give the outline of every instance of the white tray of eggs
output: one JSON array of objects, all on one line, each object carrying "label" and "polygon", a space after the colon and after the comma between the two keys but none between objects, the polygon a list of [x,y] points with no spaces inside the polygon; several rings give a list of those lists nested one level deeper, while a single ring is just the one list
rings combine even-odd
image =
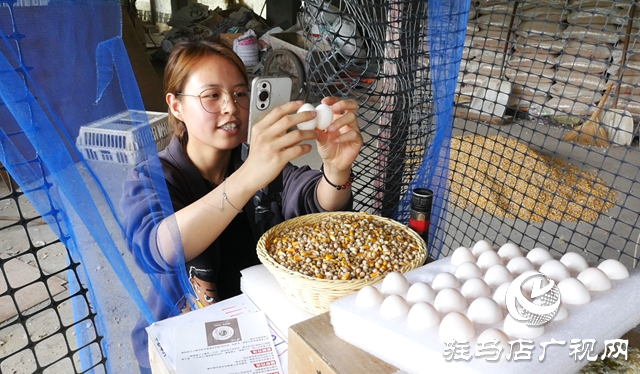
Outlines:
[{"label": "white tray of eggs", "polygon": [[[489,373],[534,373],[575,372],[588,363],[588,359],[577,360],[571,354],[570,344],[573,339],[595,340],[591,357],[602,351],[605,340],[618,338],[640,323],[640,271],[627,269],[620,261],[612,259],[590,265],[581,254],[570,252],[556,258],[546,249],[536,247],[525,253],[514,243],[507,243],[496,251],[488,241],[480,240],[470,248],[460,247],[450,256],[404,274],[390,273],[377,286],[369,286],[330,305],[331,321],[337,336],[409,373],[430,373],[443,371]],[[556,285],[559,296],[559,307],[548,323],[531,327],[512,316],[507,305],[507,292],[514,279],[524,279],[540,273],[553,282],[537,285]],[[503,349],[500,359],[493,361],[473,357],[476,343],[497,340]],[[445,341],[469,342],[470,360],[449,360],[445,358]],[[512,350],[520,347],[509,343],[519,339],[532,340],[535,347],[527,360],[515,360]],[[530,298],[536,282],[528,281],[519,287],[523,296],[534,304],[539,304],[540,298]],[[540,344],[554,340],[566,344],[544,350]],[[522,305],[516,304],[521,318],[523,313]]]}]

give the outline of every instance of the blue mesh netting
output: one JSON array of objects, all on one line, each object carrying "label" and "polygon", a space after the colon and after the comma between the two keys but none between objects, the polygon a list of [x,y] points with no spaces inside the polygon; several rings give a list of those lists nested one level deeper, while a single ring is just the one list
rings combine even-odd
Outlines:
[{"label": "blue mesh netting", "polygon": [[[88,289],[89,304],[96,315],[96,325],[108,372],[135,372],[136,350],[142,366],[146,365],[144,335],[137,336],[135,348],[130,338],[139,314],[143,316],[138,327],[178,313],[192,290],[180,264],[160,263],[160,270],[128,250],[132,240],[126,236],[119,204],[123,183],[133,165],[87,161],[75,145],[82,126],[128,110],[145,110],[121,35],[121,7],[116,1],[53,1],[41,6],[22,6],[4,0],[0,15],[3,38],[0,71],[2,78],[0,85],[0,159],[36,208],[71,252],[72,260],[82,265],[79,283]],[[358,208],[373,207],[404,222],[408,218],[410,190],[421,185],[435,191],[429,248],[433,257],[438,257],[443,245],[443,229],[446,218],[446,190],[453,111],[453,99],[459,68],[469,7],[468,1],[435,1],[428,4],[428,30],[426,2],[403,1],[385,5],[392,16],[388,23],[367,23],[365,18],[353,18],[360,28],[371,33],[363,36],[363,43],[381,54],[375,64],[381,68],[378,78],[390,82],[391,91],[378,94],[385,104],[362,130],[366,135],[380,121],[384,132],[377,134],[380,144],[370,143],[374,156],[355,165],[360,176],[374,170],[380,173],[363,179],[362,189],[354,184]],[[154,143],[145,143],[143,152],[149,159],[142,170],[148,177],[148,192],[160,195],[162,210],[150,224],[155,225],[173,213]],[[406,174],[402,171],[407,161],[406,155],[420,159],[419,168]],[[132,112],[133,120],[143,122],[143,136],[152,137],[146,116]],[[82,372],[95,366],[95,357],[88,353],[82,356]],[[346,2],[345,7],[357,13],[359,6]],[[382,189],[370,194],[371,185],[382,184]],[[174,233],[175,248],[180,248],[180,236]],[[378,154],[386,155],[386,162],[378,163]],[[361,104],[365,110],[370,101],[365,98]],[[417,150],[405,150],[408,144],[417,146]],[[415,176],[407,187],[406,175]],[[369,201],[381,192],[382,200]],[[320,82],[314,82],[319,94],[322,89]],[[395,154],[403,154],[402,158],[394,160]]]},{"label": "blue mesh netting", "polygon": [[[444,242],[444,225],[446,221],[447,203],[447,188],[449,168],[449,158],[450,144],[453,126],[453,104],[466,32],[466,27],[470,4],[468,1],[430,1],[428,7],[428,30],[427,35],[430,59],[430,75],[433,98],[433,114],[435,118],[435,134],[427,146],[421,166],[416,173],[407,190],[409,192],[418,187],[425,187],[431,189],[434,193],[429,240],[430,255],[434,258],[439,258]],[[411,203],[411,193],[406,193],[393,217],[407,219]]]},{"label": "blue mesh netting", "polygon": [[[82,126],[127,110],[145,110],[122,37],[122,10],[118,1],[54,1],[36,6],[24,6],[12,1],[3,1],[0,10],[0,26],[3,34],[0,57],[0,160],[34,206],[68,249],[74,262],[82,264],[78,277],[83,289],[87,289],[90,308],[96,316],[95,322],[108,372],[137,372],[130,336],[138,316],[142,315],[141,326],[178,313],[181,306],[180,299],[191,292],[185,271],[174,272],[172,264],[165,263],[166,271],[151,271],[128,250],[128,239],[124,233],[119,203],[122,193],[122,184],[132,165],[87,161],[75,145]],[[143,147],[148,159],[149,193],[157,192],[161,199],[163,210],[156,218],[157,222],[173,212],[162,173],[156,172],[160,167],[155,144],[148,141]],[[88,351],[81,354],[82,367],[76,370],[83,372],[95,366],[96,357]],[[145,114],[136,116],[135,111],[132,120],[145,123],[142,136],[152,137]],[[81,330],[77,333],[78,347],[84,347],[83,334]],[[75,293],[81,286],[70,281],[70,293]],[[180,241],[176,234],[175,242],[178,249]],[[142,338],[135,343],[147,343]]]}]

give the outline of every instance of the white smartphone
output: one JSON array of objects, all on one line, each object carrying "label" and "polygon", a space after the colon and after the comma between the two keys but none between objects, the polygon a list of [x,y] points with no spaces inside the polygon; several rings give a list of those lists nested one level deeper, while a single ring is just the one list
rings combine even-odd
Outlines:
[{"label": "white smartphone", "polygon": [[272,109],[285,104],[291,100],[292,79],[289,77],[258,77],[253,79],[251,87],[250,108],[248,130],[247,143],[250,143],[252,125],[263,119]]}]

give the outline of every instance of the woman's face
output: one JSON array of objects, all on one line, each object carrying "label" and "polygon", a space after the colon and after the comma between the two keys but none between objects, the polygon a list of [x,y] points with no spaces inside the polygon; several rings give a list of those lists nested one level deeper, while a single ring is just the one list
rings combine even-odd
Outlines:
[{"label": "woman's face", "polygon": [[226,105],[217,113],[207,112],[203,107],[198,97],[182,95],[178,97],[179,116],[175,116],[184,122],[189,135],[189,142],[191,146],[208,146],[220,150],[231,150],[246,140],[249,110],[239,106],[233,99],[233,92],[241,92],[248,95],[247,85],[241,72],[232,62],[221,56],[215,55],[210,55],[202,58],[192,69],[182,93],[190,95],[200,95],[205,89],[218,88],[226,93],[222,93],[221,101],[226,99]]}]

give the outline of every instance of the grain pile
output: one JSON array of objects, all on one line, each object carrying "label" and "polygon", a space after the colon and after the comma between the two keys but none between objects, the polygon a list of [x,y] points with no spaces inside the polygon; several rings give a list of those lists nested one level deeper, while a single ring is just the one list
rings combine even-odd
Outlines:
[{"label": "grain pile", "polygon": [[556,221],[582,221],[595,222],[600,214],[607,212],[613,205],[616,193],[609,188],[603,180],[568,163],[565,159],[543,155],[514,139],[501,136],[477,136],[453,137],[451,144],[450,179],[450,202],[463,209],[472,209],[476,211],[485,211],[499,217],[518,218],[531,222]]},{"label": "grain pile", "polygon": [[278,236],[269,239],[265,244],[268,254],[281,265],[291,270],[314,278],[335,280],[372,279],[394,271],[405,271],[412,261],[420,257],[421,250],[410,230],[403,226],[395,226],[385,221],[377,220],[371,215],[363,213],[354,215],[334,215],[320,222],[287,228],[281,231]]}]

